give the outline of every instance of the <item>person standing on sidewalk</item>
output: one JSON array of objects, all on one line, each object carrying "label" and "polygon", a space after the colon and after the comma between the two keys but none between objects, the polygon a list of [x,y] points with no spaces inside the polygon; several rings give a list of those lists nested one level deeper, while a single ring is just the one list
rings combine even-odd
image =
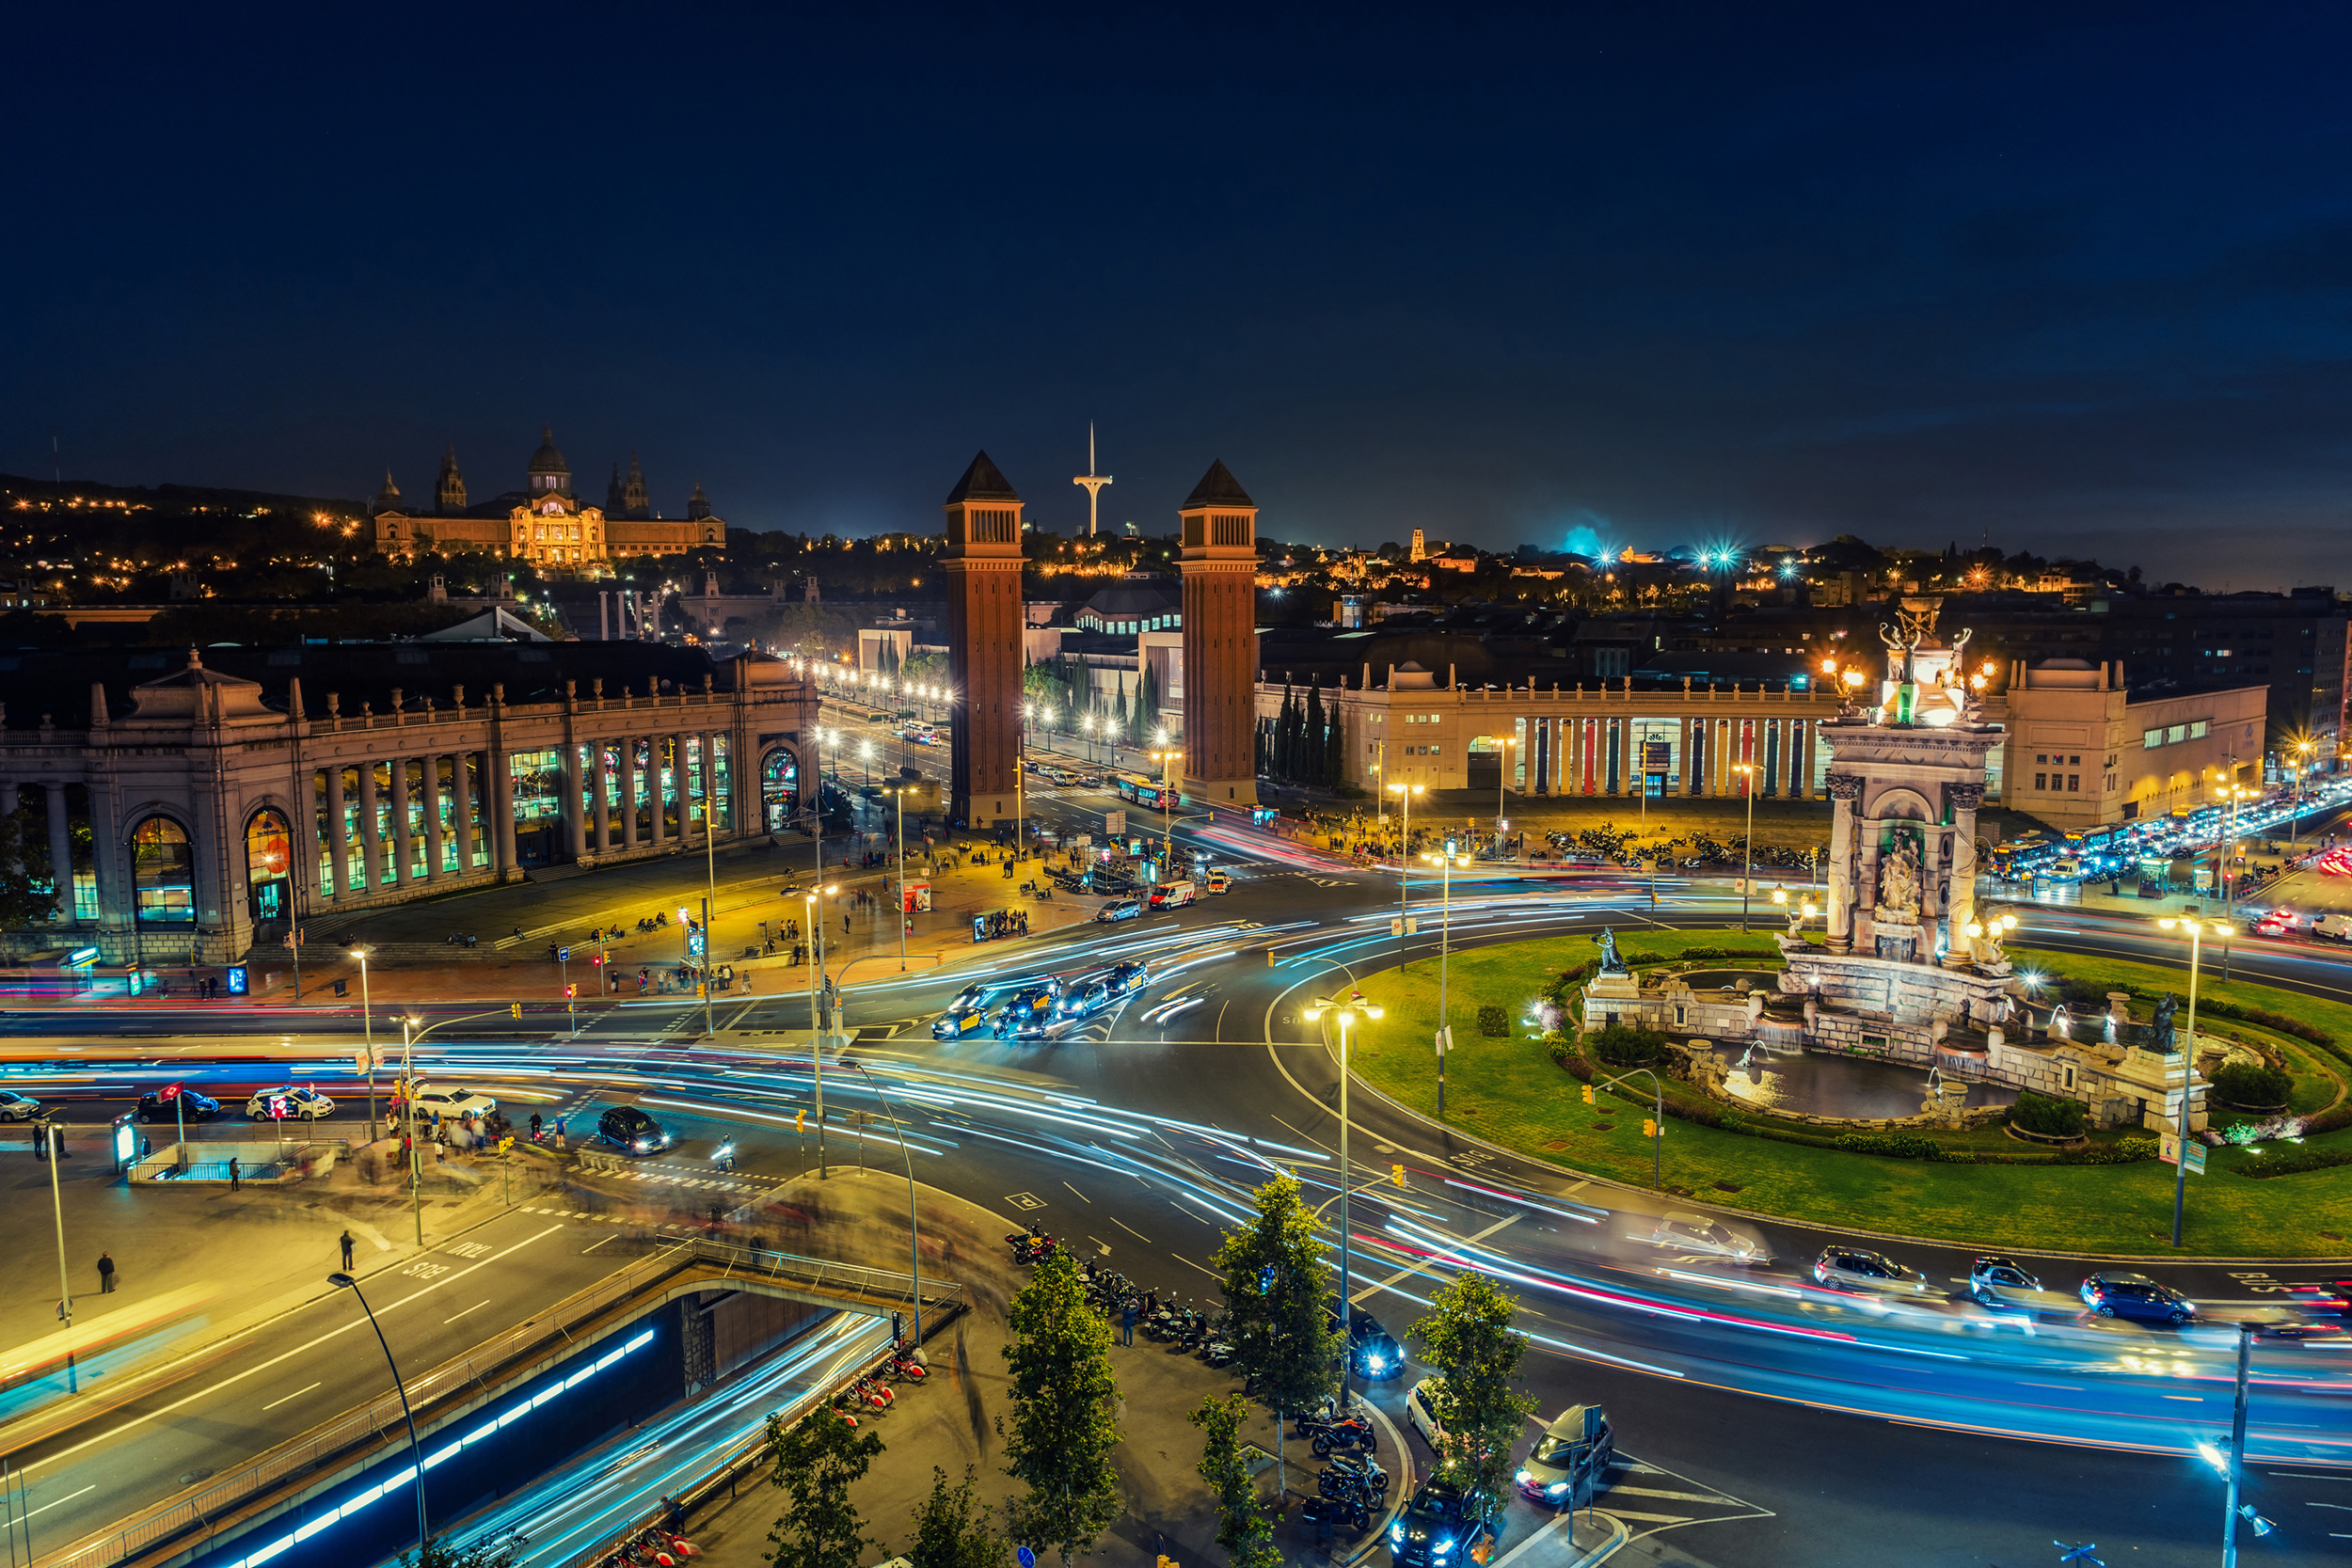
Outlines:
[{"label": "person standing on sidewalk", "polygon": [[355,1260],[355,1240],[347,1228],[341,1234],[340,1243],[342,1271],[346,1274],[353,1272]]},{"label": "person standing on sidewalk", "polygon": [[1136,1305],[1131,1298],[1121,1305],[1121,1330],[1120,1344],[1131,1347],[1134,1343],[1134,1330],[1137,1316]]},{"label": "person standing on sidewalk", "polygon": [[114,1288],[114,1278],[116,1267],[109,1254],[103,1251],[97,1262],[97,1268],[101,1280],[102,1293],[111,1292]]},{"label": "person standing on sidewalk", "polygon": [[228,1173],[230,1180],[232,1194],[241,1191],[241,1167],[239,1160],[232,1156],[228,1163]]}]

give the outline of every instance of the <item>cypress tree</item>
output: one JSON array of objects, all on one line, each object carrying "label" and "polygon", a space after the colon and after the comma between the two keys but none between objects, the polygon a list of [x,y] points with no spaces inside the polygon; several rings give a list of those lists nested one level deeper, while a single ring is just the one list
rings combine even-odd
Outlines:
[{"label": "cypress tree", "polygon": [[1319,683],[1311,683],[1307,698],[1304,724],[1305,745],[1301,771],[1305,783],[1318,786],[1325,785],[1326,721]]}]

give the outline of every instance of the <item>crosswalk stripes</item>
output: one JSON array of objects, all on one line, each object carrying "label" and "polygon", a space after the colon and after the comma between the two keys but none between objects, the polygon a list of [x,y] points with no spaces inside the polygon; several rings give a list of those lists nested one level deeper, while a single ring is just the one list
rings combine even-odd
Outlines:
[{"label": "crosswalk stripes", "polygon": [[[1775,1516],[1772,1512],[1715,1490],[1671,1470],[1618,1453],[1611,1465],[1610,1480],[1596,1501],[1597,1509],[1628,1524],[1636,1538],[1688,1525],[1719,1523]],[[1620,1498],[1636,1506],[1618,1507]]]}]

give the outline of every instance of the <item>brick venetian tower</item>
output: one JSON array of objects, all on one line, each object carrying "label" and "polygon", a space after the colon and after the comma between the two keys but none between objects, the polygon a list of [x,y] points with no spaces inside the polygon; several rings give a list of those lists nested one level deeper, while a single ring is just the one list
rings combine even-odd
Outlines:
[{"label": "brick venetian tower", "polygon": [[951,684],[958,697],[951,709],[951,816],[975,829],[1015,818],[1018,808],[1016,779],[1025,625],[1021,499],[984,451],[980,451],[953,488],[945,503],[946,548],[941,562],[947,578],[947,626]]},{"label": "brick venetian tower", "polygon": [[1180,510],[1181,540],[1184,771],[1183,797],[1214,807],[1255,806],[1254,738],[1258,653],[1254,623],[1256,506],[1221,460],[1215,462]]}]

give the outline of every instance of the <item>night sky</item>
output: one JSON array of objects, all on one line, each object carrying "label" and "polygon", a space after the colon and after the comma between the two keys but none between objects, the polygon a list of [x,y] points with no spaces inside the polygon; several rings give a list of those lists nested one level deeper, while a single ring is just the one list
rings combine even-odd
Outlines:
[{"label": "night sky", "polygon": [[1813,543],[1848,531],[1883,545],[1997,544],[2236,588],[2352,580],[2342,548],[2352,512],[2352,116],[2345,8],[2243,5],[1432,8],[1418,13],[1263,8],[29,8],[11,18],[0,471],[72,477],[370,496],[387,463],[415,499],[453,440],[476,499],[516,486],[547,422],[592,501],[633,450],[671,515],[698,478],[736,527],[856,533],[939,527],[938,503],[977,447],[990,451],[1046,527],[1082,526],[1086,421],[1100,423],[1105,518],[1161,531],[1212,457],[1228,461],[1280,539],[1375,544],[1415,528],[1481,545]]}]

